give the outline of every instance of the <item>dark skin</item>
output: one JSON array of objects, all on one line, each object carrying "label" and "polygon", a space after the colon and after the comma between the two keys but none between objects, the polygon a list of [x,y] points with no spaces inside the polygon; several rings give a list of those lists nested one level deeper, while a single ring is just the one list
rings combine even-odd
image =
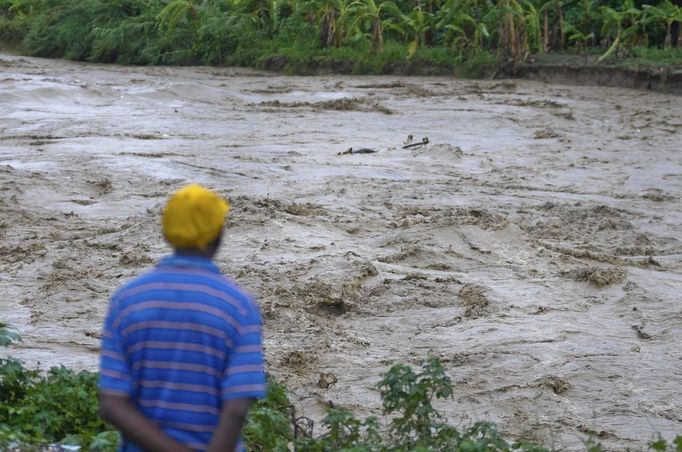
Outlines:
[{"label": "dark skin", "polygon": [[[189,452],[191,449],[171,438],[154,423],[140,412],[127,395],[108,392],[100,392],[101,412],[102,417],[121,431],[124,436],[148,452]],[[252,401],[251,399],[233,399],[224,403],[222,407],[219,422],[208,448],[207,452],[222,452],[235,450],[244,422]],[[216,240],[203,249],[175,249],[177,255],[201,257],[212,259],[218,251],[222,237],[222,233]]]}]

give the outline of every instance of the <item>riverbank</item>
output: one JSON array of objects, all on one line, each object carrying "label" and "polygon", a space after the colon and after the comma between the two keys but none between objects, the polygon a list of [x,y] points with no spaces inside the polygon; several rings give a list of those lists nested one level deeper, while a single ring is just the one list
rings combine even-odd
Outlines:
[{"label": "riverbank", "polygon": [[559,54],[531,56],[512,69],[504,71],[497,68],[494,56],[482,54],[479,58],[465,63],[455,64],[442,59],[438,60],[417,54],[415,58],[398,61],[373,64],[371,60],[359,65],[356,60],[314,58],[293,60],[284,56],[276,56],[265,59],[260,63],[261,69],[292,75],[364,75],[368,74],[394,76],[453,76],[465,79],[495,79],[500,78],[538,80],[549,83],[583,86],[601,86],[627,88],[652,91],[669,94],[682,95],[682,57],[678,60],[670,58],[659,60],[635,57],[603,62],[598,61],[599,55],[584,56],[572,54]]},{"label": "riverbank", "polygon": [[517,76],[524,79],[539,80],[550,83],[590,86],[600,86],[628,88],[653,91],[670,94],[682,95],[682,59],[675,61],[664,60],[659,62],[654,60],[644,60],[637,58],[624,59],[608,63],[598,63],[596,55],[588,58],[575,55],[545,55],[538,58],[534,58],[518,67]]},{"label": "riverbank", "polygon": [[[450,76],[465,79],[493,79],[502,78],[536,80],[548,83],[582,86],[600,86],[638,89],[682,96],[682,58],[646,59],[635,57],[598,63],[598,55],[585,56],[570,54],[539,55],[527,58],[510,72],[497,69],[495,57],[484,52],[468,61],[455,64],[453,54],[450,61],[441,55],[434,59],[433,52],[419,52],[412,58],[393,61],[376,56],[368,59],[345,58],[332,55],[322,56],[292,57],[277,55],[260,59],[254,69],[263,70],[282,75],[376,75],[417,77],[422,76]],[[0,51],[19,57],[20,53],[13,49],[0,46]]]}]

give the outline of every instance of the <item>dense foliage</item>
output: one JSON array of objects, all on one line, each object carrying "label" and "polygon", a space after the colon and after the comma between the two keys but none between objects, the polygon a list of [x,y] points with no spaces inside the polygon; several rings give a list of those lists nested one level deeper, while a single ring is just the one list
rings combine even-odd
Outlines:
[{"label": "dense foliage", "polygon": [[399,70],[418,72],[424,66],[473,72],[496,64],[511,70],[528,55],[552,52],[600,52],[604,59],[626,56],[635,49],[660,48],[669,56],[682,59],[682,7],[670,0],[612,0],[608,1],[586,0],[0,0],[0,42],[32,55],[94,61],[140,64],[178,64],[245,65],[302,72],[325,69],[343,72],[385,72]]},{"label": "dense foliage", "polygon": [[0,359],[0,449],[4,449],[14,444],[37,445],[54,443],[77,444],[84,446],[86,450],[101,451],[114,451],[118,440],[118,434],[107,427],[100,416],[96,384],[97,374],[89,372],[75,372],[63,367],[53,367],[45,376],[37,371],[24,368],[21,362],[13,359]]},{"label": "dense foliage", "polygon": [[20,336],[11,326],[4,323],[0,321],[0,347],[5,347],[11,344],[12,342],[20,340]]}]

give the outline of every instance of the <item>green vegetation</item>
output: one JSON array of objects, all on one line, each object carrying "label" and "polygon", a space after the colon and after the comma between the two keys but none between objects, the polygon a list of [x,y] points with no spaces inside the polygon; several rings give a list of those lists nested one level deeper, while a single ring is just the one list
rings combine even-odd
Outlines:
[{"label": "green vegetation", "polygon": [[[20,361],[10,358],[0,360],[0,449],[38,450],[42,446],[52,443],[74,444],[81,445],[84,450],[107,452],[116,450],[119,439],[119,434],[106,425],[99,415],[99,408],[97,386],[97,374],[90,372],[75,372],[64,367],[52,367],[46,376],[35,370],[26,369]],[[13,342],[21,340],[17,332],[8,325],[0,322],[0,346],[7,346]]]},{"label": "green vegetation", "polygon": [[599,54],[601,63],[636,55],[636,49],[645,49],[650,59],[679,62],[682,45],[682,8],[669,0],[374,0],[0,0],[0,43],[30,55],[127,64],[174,64],[241,65],[303,73],[324,71],[362,73],[458,73],[462,75],[482,75],[499,70],[511,72],[529,56],[554,53]]},{"label": "green vegetation", "polygon": [[16,341],[20,341],[20,336],[11,326],[4,323],[0,321],[0,347],[5,347]]},{"label": "green vegetation", "polygon": [[13,359],[0,359],[0,448],[7,448],[13,444],[40,446],[52,443],[77,444],[83,446],[85,450],[102,451],[114,451],[118,440],[118,434],[107,427],[99,415],[99,408],[96,383],[98,374],[90,372],[77,372],[61,367],[53,367],[46,375],[42,375],[37,371],[24,368],[21,362]]},{"label": "green vegetation", "polygon": [[[477,422],[461,430],[447,423],[432,405],[433,400],[452,398],[454,389],[439,358],[431,357],[423,363],[419,372],[403,364],[394,365],[383,377],[377,386],[381,394],[383,421],[371,416],[360,420],[347,410],[331,407],[322,421],[322,433],[316,434],[312,421],[305,417],[297,417],[294,407],[290,403],[282,386],[276,383],[270,383],[267,396],[252,409],[244,433],[247,450],[285,452],[291,450],[320,452],[335,451],[374,452],[401,451],[506,452],[516,451],[539,452],[551,450],[543,446],[523,441],[511,443],[504,439],[494,424],[487,422]],[[671,444],[660,438],[649,445],[650,450],[661,451],[682,452],[682,436],[678,436]],[[584,448],[589,452],[602,452],[602,445],[589,439]]]},{"label": "green vegetation", "polygon": [[[460,430],[448,424],[431,403],[435,400],[452,398],[454,389],[439,358],[431,357],[423,363],[419,372],[404,364],[395,365],[383,375],[378,387],[381,395],[383,420],[371,416],[361,420],[342,408],[329,408],[320,432],[315,430],[313,420],[297,416],[283,386],[271,381],[265,398],[257,402],[250,412],[243,434],[248,451],[285,451],[290,450],[320,452],[343,451],[351,452],[419,451],[503,452],[516,451],[541,452],[550,450],[540,445],[521,441],[512,443],[506,441],[492,423],[478,422]],[[85,451],[115,452],[121,436],[105,423],[98,415],[97,373],[77,372],[61,367],[54,367],[45,375],[35,370],[26,369],[21,362],[11,359],[0,359],[0,449],[34,451],[55,443],[78,445]],[[671,444],[660,438],[650,444],[650,450],[682,452],[682,436],[678,436]],[[0,339],[19,340],[18,336],[2,323],[0,327]],[[590,452],[601,452],[601,444],[588,441],[585,448]]]},{"label": "green vegetation", "polygon": [[316,451],[452,451],[548,451],[544,447],[524,442],[510,443],[504,440],[493,424],[480,421],[461,431],[445,422],[440,414],[432,405],[433,399],[449,399],[453,394],[452,384],[438,358],[431,358],[422,365],[420,372],[416,373],[411,367],[401,364],[394,365],[383,377],[378,386],[382,399],[383,414],[388,421],[383,423],[375,417],[368,417],[363,420],[357,419],[350,411],[331,407],[322,421],[323,433],[316,435],[311,421],[304,417],[297,418],[283,387],[275,383],[270,384],[267,397],[252,409],[244,434],[248,449],[258,451],[288,451],[291,444],[295,450]]}]

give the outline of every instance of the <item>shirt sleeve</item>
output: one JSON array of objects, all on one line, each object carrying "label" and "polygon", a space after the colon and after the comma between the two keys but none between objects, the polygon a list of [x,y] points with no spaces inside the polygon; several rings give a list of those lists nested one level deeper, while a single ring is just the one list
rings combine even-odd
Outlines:
[{"label": "shirt sleeve", "polygon": [[252,301],[249,313],[245,316],[235,339],[233,349],[229,357],[222,384],[222,401],[241,398],[249,398],[253,399],[265,397],[265,376],[262,343],[262,327],[258,306]]},{"label": "shirt sleeve", "polygon": [[105,320],[101,343],[100,362],[100,372],[98,386],[101,392],[123,395],[132,396],[133,390],[133,381],[128,361],[126,357],[124,343],[118,325],[114,325],[117,316],[116,302],[112,299],[107,316]]}]

